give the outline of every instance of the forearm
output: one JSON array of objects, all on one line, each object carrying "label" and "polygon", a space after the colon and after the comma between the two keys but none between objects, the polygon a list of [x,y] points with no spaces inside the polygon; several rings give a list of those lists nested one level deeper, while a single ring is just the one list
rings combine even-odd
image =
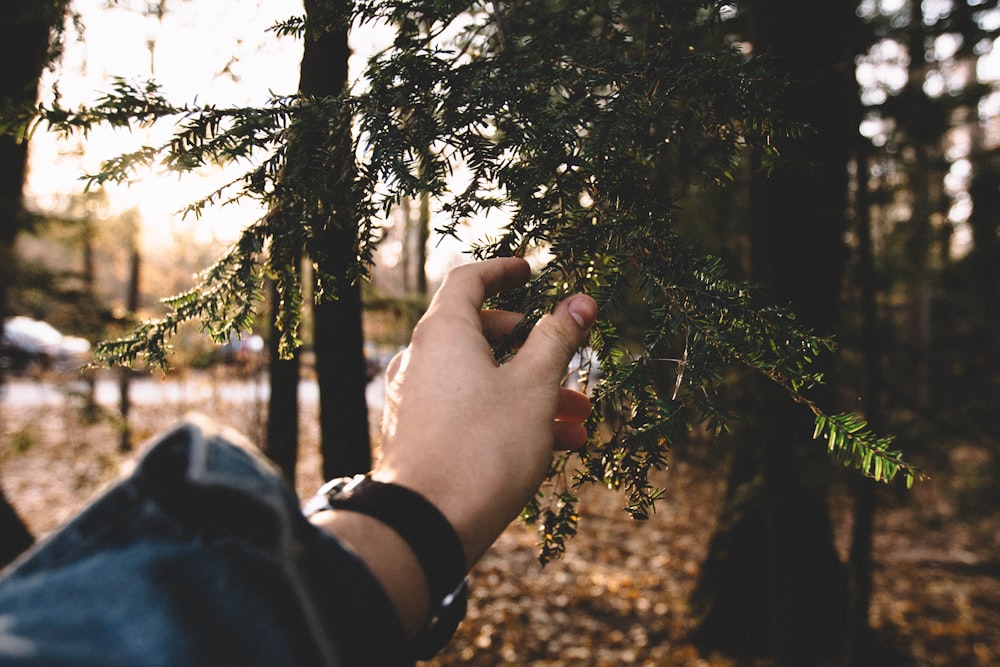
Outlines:
[{"label": "forearm", "polygon": [[425,575],[416,558],[404,540],[393,530],[376,519],[363,514],[342,510],[321,511],[311,518],[312,522],[353,550],[365,563],[379,582],[396,609],[402,624],[411,639],[416,635],[429,613],[430,601]]}]

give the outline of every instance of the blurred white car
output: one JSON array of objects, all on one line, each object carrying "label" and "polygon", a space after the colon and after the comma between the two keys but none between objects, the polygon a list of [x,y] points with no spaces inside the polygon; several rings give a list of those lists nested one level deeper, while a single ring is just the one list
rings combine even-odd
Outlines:
[{"label": "blurred white car", "polygon": [[89,341],[81,337],[64,335],[48,323],[21,316],[8,318],[4,325],[2,338],[0,338],[0,363],[4,368],[16,373],[30,373],[48,370],[66,371],[79,368],[89,363],[91,346]]}]

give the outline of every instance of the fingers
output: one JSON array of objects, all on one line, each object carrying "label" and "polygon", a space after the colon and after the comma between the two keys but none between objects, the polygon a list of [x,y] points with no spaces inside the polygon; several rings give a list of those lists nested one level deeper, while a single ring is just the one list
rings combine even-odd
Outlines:
[{"label": "fingers", "polygon": [[523,314],[506,311],[492,310],[484,310],[480,312],[480,319],[482,323],[484,336],[491,344],[495,344],[500,341],[503,337],[509,335],[523,318]]},{"label": "fingers", "polygon": [[[452,346],[467,343],[473,330],[483,332],[488,323],[481,321],[480,312],[484,299],[504,291],[523,285],[530,276],[530,268],[525,260],[518,258],[498,258],[461,266],[450,271],[435,295],[427,311],[415,328],[411,337],[411,346],[422,347],[425,341],[434,341],[435,345]],[[505,326],[499,322],[496,327]]]},{"label": "fingers", "polygon": [[553,429],[553,449],[563,451],[574,450],[579,448],[586,444],[588,435],[586,429],[582,424],[568,421],[555,421]]},{"label": "fingers", "polygon": [[554,382],[559,385],[574,353],[586,340],[590,328],[596,319],[597,307],[593,299],[585,294],[577,294],[565,299],[550,313],[541,318],[532,330],[519,352],[510,364],[535,375],[539,382]]},{"label": "fingers", "polygon": [[583,446],[587,442],[588,434],[582,423],[589,417],[592,408],[589,399],[583,394],[577,391],[566,388],[560,388],[556,417],[553,428],[553,449],[558,450],[573,450]]},{"label": "fingers", "polygon": [[478,313],[484,300],[501,292],[523,285],[530,276],[530,268],[527,262],[520,258],[497,258],[462,266],[452,270],[447,276],[434,298],[432,306],[444,311],[468,312],[469,307]]},{"label": "fingers", "polygon": [[564,387],[560,389],[557,409],[555,418],[559,420],[582,422],[586,420],[590,415],[592,408],[590,401],[583,393]]}]

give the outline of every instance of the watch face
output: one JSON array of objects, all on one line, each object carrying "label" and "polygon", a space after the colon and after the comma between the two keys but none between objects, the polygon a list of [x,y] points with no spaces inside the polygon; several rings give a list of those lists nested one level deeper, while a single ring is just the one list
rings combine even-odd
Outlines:
[{"label": "watch face", "polygon": [[333,509],[330,503],[330,499],[338,497],[355,489],[368,479],[365,475],[356,475],[349,477],[334,478],[323,484],[312,498],[303,505],[302,511],[308,517],[320,511]]}]

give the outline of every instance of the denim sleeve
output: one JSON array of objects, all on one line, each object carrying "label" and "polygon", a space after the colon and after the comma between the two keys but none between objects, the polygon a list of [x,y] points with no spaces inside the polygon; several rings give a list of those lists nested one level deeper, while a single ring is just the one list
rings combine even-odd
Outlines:
[{"label": "denim sleeve", "polygon": [[218,432],[207,420],[191,420],[164,434],[150,446],[133,472],[58,531],[29,551],[0,577],[0,665],[201,666],[378,666],[412,665],[401,623],[383,590],[361,561],[344,545],[308,522],[301,512],[297,498],[267,461],[237,437]]}]

